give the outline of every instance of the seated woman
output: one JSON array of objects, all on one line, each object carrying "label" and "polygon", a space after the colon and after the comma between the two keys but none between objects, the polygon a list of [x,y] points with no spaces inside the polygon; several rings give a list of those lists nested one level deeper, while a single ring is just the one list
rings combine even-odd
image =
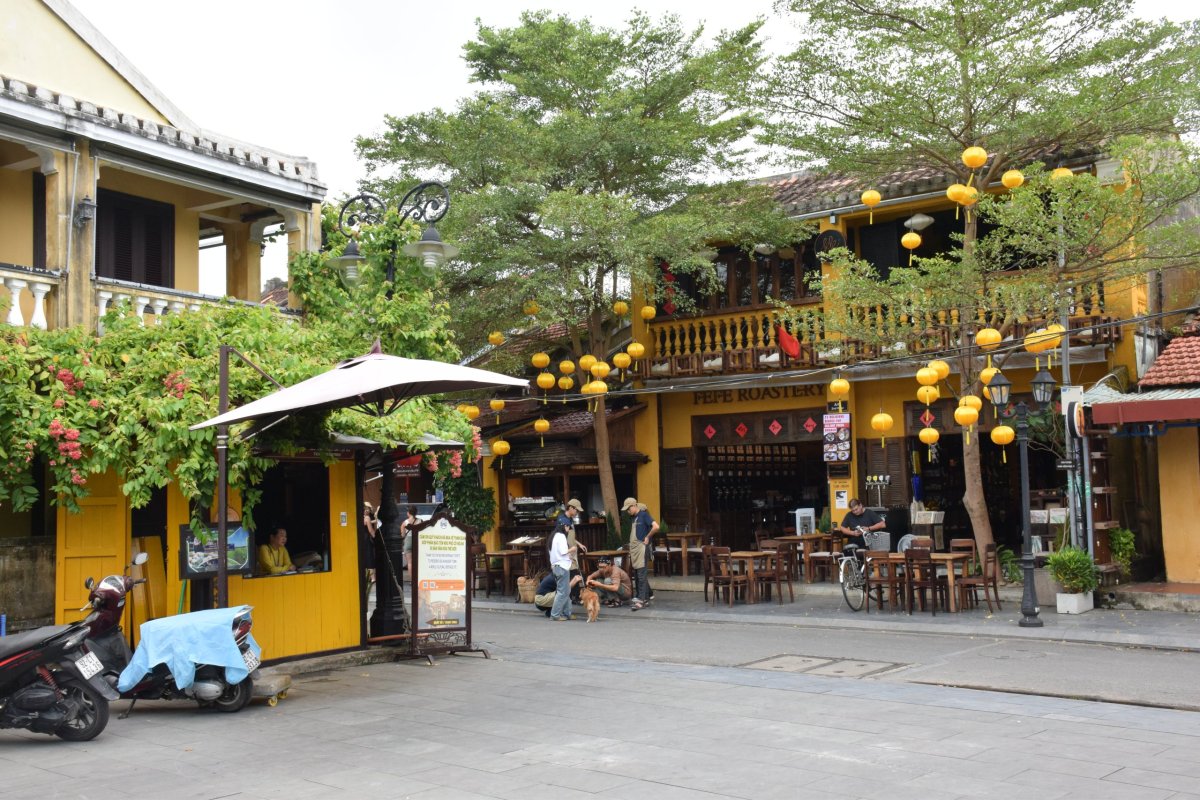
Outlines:
[{"label": "seated woman", "polygon": [[258,556],[257,571],[259,575],[264,576],[292,573],[296,571],[286,546],[287,538],[287,532],[283,526],[277,526],[269,537],[269,542],[260,546],[258,550]]}]

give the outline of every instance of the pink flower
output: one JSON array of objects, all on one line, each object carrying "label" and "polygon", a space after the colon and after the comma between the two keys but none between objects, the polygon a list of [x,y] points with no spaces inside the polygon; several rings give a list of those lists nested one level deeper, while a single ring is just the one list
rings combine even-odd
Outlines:
[{"label": "pink flower", "polygon": [[65,438],[70,441],[75,441],[79,439],[80,433],[78,429],[73,428],[66,430],[65,434]]},{"label": "pink flower", "polygon": [[49,465],[52,466],[57,466],[57,464],[56,460],[52,460],[49,460]]},{"label": "pink flower", "polygon": [[64,400],[61,398],[56,398],[53,402],[53,407],[60,410],[64,405]]},{"label": "pink flower", "polygon": [[90,400],[89,399],[88,404],[91,408],[96,409],[100,407],[100,401],[94,398]]}]

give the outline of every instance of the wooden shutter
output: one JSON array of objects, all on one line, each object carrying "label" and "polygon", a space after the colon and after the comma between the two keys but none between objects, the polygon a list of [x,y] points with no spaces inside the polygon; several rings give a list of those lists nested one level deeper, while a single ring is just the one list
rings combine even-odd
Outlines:
[{"label": "wooden shutter", "polygon": [[[858,495],[868,507],[877,505],[877,494],[881,494],[883,506],[890,508],[907,507],[910,501],[909,476],[906,442],[904,438],[888,438],[886,448],[882,447],[879,438],[859,440],[859,451],[862,467],[859,472]],[[891,475],[891,484],[880,491],[874,488],[867,488],[865,484],[867,475]]]},{"label": "wooden shutter", "polygon": [[98,276],[162,287],[173,287],[174,225],[174,206],[101,189],[97,191],[97,225],[96,270]]},{"label": "wooden shutter", "polygon": [[662,449],[660,466],[661,506],[661,517],[667,520],[672,530],[682,530],[684,525],[691,523],[692,501],[692,453],[691,448]]}]

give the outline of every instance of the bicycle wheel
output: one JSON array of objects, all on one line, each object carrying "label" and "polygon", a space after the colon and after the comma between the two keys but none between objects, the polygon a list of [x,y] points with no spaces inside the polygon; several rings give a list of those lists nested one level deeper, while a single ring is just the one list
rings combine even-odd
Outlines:
[{"label": "bicycle wheel", "polygon": [[840,576],[843,595],[848,606],[851,610],[857,612],[863,608],[866,600],[866,588],[864,576],[860,565],[855,559],[845,559],[840,566]]}]

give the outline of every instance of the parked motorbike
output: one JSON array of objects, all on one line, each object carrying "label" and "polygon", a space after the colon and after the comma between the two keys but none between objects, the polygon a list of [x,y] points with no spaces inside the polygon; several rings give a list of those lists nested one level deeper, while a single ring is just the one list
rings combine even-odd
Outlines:
[{"label": "parked motorbike", "polygon": [[[127,717],[138,699],[163,700],[188,699],[223,712],[238,712],[251,700],[254,691],[252,675],[260,664],[259,649],[251,635],[251,606],[195,612],[151,621],[142,626],[138,655],[131,651],[120,623],[129,590],[145,580],[130,577],[130,566],[145,564],[148,554],[138,553],[123,574],[107,576],[97,584],[90,576],[85,583],[93,613],[88,618],[91,634],[88,646],[102,664],[102,676],[121,698],[131,700],[130,706],[120,717]],[[187,654],[199,651],[226,653],[222,663],[194,663]],[[122,676],[135,661],[140,674]],[[143,647],[154,651],[140,658]],[[241,671],[245,676],[234,680]],[[224,640],[227,631],[231,640]]]},{"label": "parked motorbike", "polygon": [[95,654],[83,650],[83,644],[90,632],[86,622],[43,627],[0,639],[0,728],[20,728],[56,736],[67,741],[88,741],[101,734],[109,719],[109,701],[117,699],[117,693],[101,676],[103,665]]}]

